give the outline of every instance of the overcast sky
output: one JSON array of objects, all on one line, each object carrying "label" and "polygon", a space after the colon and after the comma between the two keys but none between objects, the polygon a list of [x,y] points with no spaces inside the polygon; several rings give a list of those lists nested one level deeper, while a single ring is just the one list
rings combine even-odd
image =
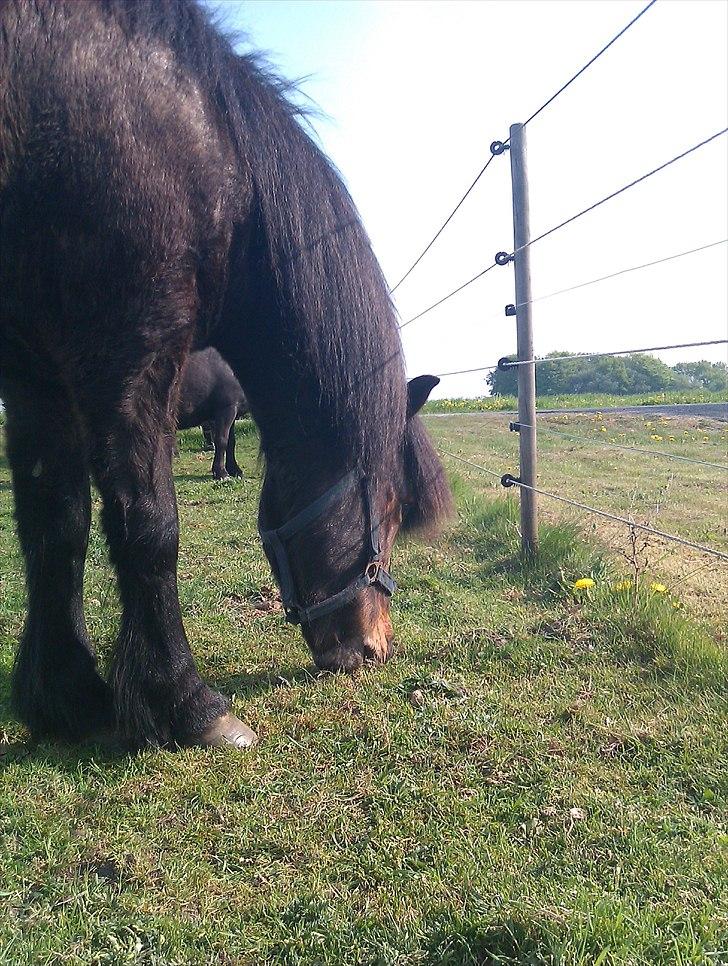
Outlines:
[{"label": "overcast sky", "polygon": [[[306,77],[301,86],[327,116],[315,122],[321,144],[345,177],[390,284],[397,281],[457,201],[489,155],[490,141],[507,137],[509,124],[525,119],[646,4],[629,0],[222,0],[227,23],[246,31],[253,46],[263,49],[286,77]],[[722,0],[659,0],[615,45],[527,128],[532,234],[537,234],[728,125],[728,5]],[[533,294],[535,298],[577,283],[728,237],[728,137],[724,136],[532,248]],[[715,248],[534,304],[535,351],[596,351],[725,338],[728,330],[728,245]],[[508,154],[497,157],[440,239],[394,296],[403,322],[492,262],[495,251],[513,247]],[[409,375],[487,365],[515,350],[515,321],[502,316],[504,304],[514,301],[512,267],[499,268],[402,332]],[[483,374],[443,378],[440,396],[484,394]],[[702,358],[727,359],[725,346],[658,354],[667,362]]]}]

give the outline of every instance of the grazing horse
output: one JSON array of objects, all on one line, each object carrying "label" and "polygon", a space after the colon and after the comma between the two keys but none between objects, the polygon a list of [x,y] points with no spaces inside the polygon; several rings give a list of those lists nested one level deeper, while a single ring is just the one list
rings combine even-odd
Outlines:
[{"label": "grazing horse", "polygon": [[[239,54],[194,0],[0,0],[0,392],[5,404],[18,536],[26,564],[27,616],[12,675],[13,708],[33,734],[76,740],[110,727],[132,744],[252,745],[255,735],[229,711],[229,700],[201,681],[185,634],[177,587],[178,521],[171,466],[181,374],[192,347],[214,346],[236,373],[259,429],[264,466],[258,526],[289,620],[298,623],[320,669],[355,671],[365,660],[386,661],[392,650],[390,555],[397,530],[429,527],[446,514],[451,500],[440,462],[416,414],[437,380],[423,375],[407,385],[397,323],[386,284],[356,210],[338,174],[306,130],[283,84],[254,56]],[[90,478],[103,498],[102,520],[118,582],[122,618],[107,681],[100,675],[83,616],[83,577],[90,518]]]},{"label": "grazing horse", "polygon": [[212,474],[217,480],[243,475],[235,457],[235,420],[248,412],[247,402],[242,389],[231,368],[214,348],[208,348],[191,352],[184,368],[178,404],[177,429],[185,429],[202,424],[206,443],[209,435],[215,453],[212,466]]}]

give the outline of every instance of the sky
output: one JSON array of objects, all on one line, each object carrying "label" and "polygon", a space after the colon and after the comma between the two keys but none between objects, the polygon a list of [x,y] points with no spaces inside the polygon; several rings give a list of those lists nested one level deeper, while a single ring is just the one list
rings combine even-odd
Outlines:
[{"label": "sky", "polygon": [[[491,141],[506,139],[510,124],[526,119],[646,4],[632,0],[211,0],[229,26],[246,31],[246,45],[263,51],[286,78],[302,78],[300,88],[323,113],[314,123],[319,142],[341,172],[356,203],[388,281],[393,285],[414,260],[487,160]],[[728,4],[721,0],[659,0],[632,28],[526,129],[532,237],[549,228],[728,125]],[[532,295],[536,298],[604,275],[728,238],[728,135],[720,138],[531,248]],[[723,245],[533,304],[534,351],[592,352],[728,338],[728,245]],[[515,300],[512,266],[498,268],[401,332],[409,376],[488,366],[515,350],[515,319],[504,317],[503,306]],[[513,248],[509,155],[495,159],[438,241],[393,297],[403,322],[492,263],[495,252]],[[487,393],[483,373],[445,377],[432,396],[475,396]],[[695,359],[727,360],[726,346],[655,353],[669,363]]]}]

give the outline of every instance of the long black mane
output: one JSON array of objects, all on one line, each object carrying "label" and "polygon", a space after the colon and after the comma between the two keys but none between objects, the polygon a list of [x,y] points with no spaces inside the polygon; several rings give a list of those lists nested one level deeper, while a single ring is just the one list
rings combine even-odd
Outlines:
[{"label": "long black mane", "polygon": [[[265,320],[267,337],[256,344],[252,357],[242,360],[244,383],[255,417],[264,409],[268,418],[260,420],[263,449],[270,460],[280,448],[301,444],[355,456],[367,473],[393,462],[403,440],[406,403],[403,357],[395,316],[383,276],[353,202],[341,178],[300,122],[300,110],[288,96],[290,89],[254,55],[236,53],[229,38],[213,24],[210,14],[194,0],[103,0],[128,30],[155,38],[173,50],[181,65],[192,75],[209,101],[216,105],[250,181],[254,201],[246,230],[249,259],[252,254],[262,270],[251,274],[248,288],[242,294],[247,312]],[[219,337],[225,354],[234,356],[239,324]],[[261,374],[281,370],[282,360],[291,366],[277,384]],[[299,421],[291,425],[291,403]],[[276,279],[273,288],[264,280]]]}]

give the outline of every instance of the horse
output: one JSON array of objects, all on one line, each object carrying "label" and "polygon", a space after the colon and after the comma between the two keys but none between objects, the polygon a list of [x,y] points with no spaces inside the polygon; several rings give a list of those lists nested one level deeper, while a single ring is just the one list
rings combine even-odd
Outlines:
[{"label": "horse", "polygon": [[243,390],[230,367],[215,349],[208,347],[190,353],[184,369],[179,396],[177,426],[179,430],[202,425],[205,442],[209,439],[214,449],[214,457],[211,471],[214,478],[220,480],[243,475],[235,457],[235,420],[249,411]]},{"label": "horse", "polygon": [[[197,0],[0,0],[0,393],[7,411],[7,443],[18,537],[26,564],[27,613],[11,678],[12,707],[32,735],[75,742],[110,731],[129,747],[194,745],[250,748],[257,736],[231,712],[229,699],[202,681],[185,632],[177,586],[178,518],[171,466],[177,408],[185,363],[194,348],[215,347],[240,381],[258,429],[264,470],[257,524],[289,621],[298,624],[319,669],[354,673],[365,662],[385,662],[393,652],[391,556],[397,532],[432,529],[449,514],[451,499],[442,465],[417,415],[438,379],[424,375],[407,382],[397,318],[384,277],[343,179],[315,142],[290,90],[256,54],[240,54]],[[102,495],[102,520],[123,614],[107,677],[103,678],[83,617],[83,577],[91,508],[90,479]]]}]

